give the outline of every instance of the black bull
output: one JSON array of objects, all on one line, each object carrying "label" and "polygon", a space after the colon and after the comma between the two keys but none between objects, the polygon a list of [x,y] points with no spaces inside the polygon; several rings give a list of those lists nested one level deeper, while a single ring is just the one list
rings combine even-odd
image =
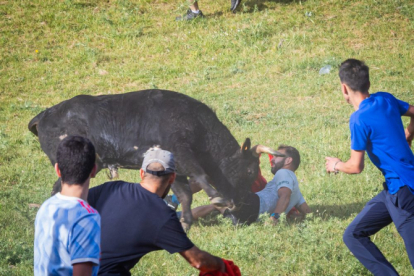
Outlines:
[{"label": "black bull", "polygon": [[[228,129],[218,119],[214,112],[206,105],[185,95],[175,92],[163,90],[146,90],[123,94],[95,96],[80,95],[51,107],[42,112],[30,121],[28,129],[38,136],[42,150],[47,154],[53,166],[56,162],[56,150],[60,141],[68,135],[79,135],[89,138],[96,147],[98,172],[104,168],[109,168],[112,176],[116,176],[117,168],[139,169],[142,163],[144,152],[155,144],[173,153],[176,161],[177,177],[172,187],[182,205],[182,213],[181,224],[188,230],[192,222],[191,207],[192,195],[187,181],[198,183],[214,202],[225,201],[237,209],[248,192],[258,173],[260,152],[276,153],[268,147],[256,146],[251,149],[248,137],[241,148]],[[60,178],[54,185],[54,192],[60,191]],[[209,185],[215,186],[216,190]]]}]

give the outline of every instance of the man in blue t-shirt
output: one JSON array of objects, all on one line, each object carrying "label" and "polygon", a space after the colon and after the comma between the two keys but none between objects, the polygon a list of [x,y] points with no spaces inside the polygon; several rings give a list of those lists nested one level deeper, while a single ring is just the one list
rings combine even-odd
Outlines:
[{"label": "man in blue t-shirt", "polygon": [[[366,150],[371,160],[383,174],[385,179],[384,190],[367,203],[365,207],[348,227],[344,233],[343,240],[354,255],[361,263],[375,275],[398,275],[395,269],[386,259],[369,237],[393,222],[404,241],[411,264],[414,267],[414,221],[414,155],[410,148],[414,135],[414,106],[397,99],[391,94],[384,92],[369,94],[369,68],[361,60],[349,59],[342,63],[339,72],[341,83],[342,93],[346,101],[354,107],[355,111],[351,116],[349,124],[351,133],[351,156],[349,160],[343,163],[339,158],[326,157],[326,172],[343,172],[349,174],[361,173],[364,168],[364,156]],[[407,116],[411,117],[408,127],[404,130],[401,116]]]},{"label": "man in blue t-shirt", "polygon": [[35,223],[34,256],[34,275],[97,275],[100,255],[100,217],[97,211],[91,207],[86,201],[88,193],[90,178],[95,176],[96,171],[94,146],[88,139],[77,136],[69,136],[62,140],[57,149],[55,169],[62,182],[62,190],[44,202],[37,213]]},{"label": "man in blue t-shirt", "polygon": [[137,184],[120,181],[108,182],[89,190],[88,203],[99,211],[102,221],[101,252],[101,261],[98,275],[131,275],[130,270],[145,254],[158,250],[165,250],[171,253],[179,253],[194,267],[203,272],[226,271],[223,260],[199,249],[189,240],[180,223],[175,212],[162,199],[167,195],[176,176],[173,156],[170,152],[156,148],[152,148],[146,152],[140,172],[142,180],[141,184]]}]

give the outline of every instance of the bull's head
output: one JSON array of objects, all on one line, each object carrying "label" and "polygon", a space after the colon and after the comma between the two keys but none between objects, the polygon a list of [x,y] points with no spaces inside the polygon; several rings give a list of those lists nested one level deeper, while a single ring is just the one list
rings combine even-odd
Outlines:
[{"label": "bull's head", "polygon": [[280,153],[268,147],[261,145],[257,145],[251,148],[251,143],[249,138],[247,137],[240,150],[222,163],[222,170],[226,176],[226,177],[232,186],[232,197],[234,205],[230,207],[233,209],[237,209],[243,201],[245,196],[251,191],[251,186],[257,178],[259,169],[259,158],[261,153],[266,153],[274,155],[279,155]]}]

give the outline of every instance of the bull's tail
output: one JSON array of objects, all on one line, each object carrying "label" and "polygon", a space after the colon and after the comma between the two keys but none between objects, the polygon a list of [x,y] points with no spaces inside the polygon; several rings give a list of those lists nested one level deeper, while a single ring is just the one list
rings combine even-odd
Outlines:
[{"label": "bull's tail", "polygon": [[28,128],[31,132],[37,136],[38,136],[38,132],[37,127],[40,121],[44,115],[44,112],[46,111],[43,111],[40,113],[31,120],[28,125]]}]

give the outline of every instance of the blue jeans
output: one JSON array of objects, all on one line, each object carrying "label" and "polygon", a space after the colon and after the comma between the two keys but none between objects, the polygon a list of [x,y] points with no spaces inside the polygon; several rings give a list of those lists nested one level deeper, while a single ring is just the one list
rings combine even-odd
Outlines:
[{"label": "blue jeans", "polygon": [[414,196],[408,187],[404,185],[396,194],[392,195],[386,190],[384,190],[367,203],[364,208],[347,228],[343,236],[344,242],[357,259],[369,270],[375,275],[399,275],[394,268],[386,259],[374,243],[370,240],[369,236],[373,235],[386,226],[393,222],[404,241],[411,264],[414,268]]}]

